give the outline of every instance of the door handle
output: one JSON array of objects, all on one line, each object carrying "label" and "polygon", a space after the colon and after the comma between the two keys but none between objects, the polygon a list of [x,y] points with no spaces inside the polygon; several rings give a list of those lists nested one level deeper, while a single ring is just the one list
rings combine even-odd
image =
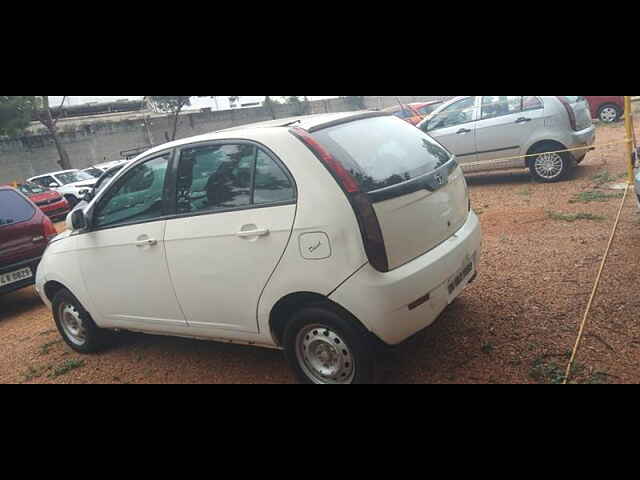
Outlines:
[{"label": "door handle", "polygon": [[146,239],[144,240],[136,241],[135,244],[136,247],[153,246],[157,244],[157,240],[153,239]]},{"label": "door handle", "polygon": [[464,134],[469,133],[472,131],[469,129],[464,128],[460,129],[457,133],[458,134]]},{"label": "door handle", "polygon": [[269,234],[269,230],[267,229],[254,229],[256,230],[241,231],[236,234],[238,237],[243,238],[261,236],[265,236]]},{"label": "door handle", "polygon": [[531,118],[523,117],[519,117],[521,118],[517,119],[515,123],[521,123],[528,122],[532,120]]}]

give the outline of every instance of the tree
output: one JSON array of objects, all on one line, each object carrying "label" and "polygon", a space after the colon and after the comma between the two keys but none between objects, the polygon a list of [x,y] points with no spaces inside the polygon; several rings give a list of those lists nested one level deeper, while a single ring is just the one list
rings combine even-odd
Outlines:
[{"label": "tree", "polygon": [[63,112],[63,106],[67,97],[65,96],[57,110],[53,110],[50,105],[48,96],[38,96],[36,97],[29,97],[34,115],[48,130],[54,142],[59,155],[59,159],[58,163],[63,170],[68,170],[73,168],[66,150],[62,144],[58,135],[57,123]]},{"label": "tree", "polygon": [[306,95],[302,101],[300,96],[288,96],[284,98],[287,104],[294,105],[296,106],[296,110],[294,113],[298,115],[302,115],[310,113],[311,106],[307,96]]},{"label": "tree", "polygon": [[342,98],[346,99],[348,103],[352,105],[354,108],[359,109],[365,109],[366,107],[364,98],[366,97],[362,96],[343,96]]},{"label": "tree", "polygon": [[263,103],[264,106],[270,114],[273,119],[276,119],[276,115],[274,105],[278,104],[279,103],[277,100],[273,99],[269,96],[265,96],[264,105]]},{"label": "tree", "polygon": [[22,96],[0,96],[0,135],[7,135],[12,136],[21,133],[30,123],[32,119],[33,102],[32,97]]},{"label": "tree", "polygon": [[170,113],[173,118],[172,119],[173,124],[171,138],[169,139],[167,134],[165,133],[168,142],[175,140],[178,125],[179,115],[184,106],[190,106],[190,96],[150,96],[146,98],[160,111]]}]

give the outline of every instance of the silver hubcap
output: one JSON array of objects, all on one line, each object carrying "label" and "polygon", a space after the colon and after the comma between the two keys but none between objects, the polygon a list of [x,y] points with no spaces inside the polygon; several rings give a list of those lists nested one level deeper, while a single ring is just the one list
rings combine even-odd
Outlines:
[{"label": "silver hubcap", "polygon": [[540,177],[547,179],[553,179],[558,177],[562,173],[564,165],[562,157],[556,153],[545,153],[538,156],[535,161],[535,170]]},{"label": "silver hubcap", "polygon": [[605,107],[601,112],[600,116],[601,120],[607,123],[610,123],[615,121],[617,117],[617,110],[611,107]]},{"label": "silver hubcap", "polygon": [[70,341],[79,346],[83,346],[86,341],[86,331],[82,320],[79,313],[74,305],[63,303],[60,307],[60,323],[66,335]]},{"label": "silver hubcap", "polygon": [[323,384],[347,384],[352,382],[355,375],[355,365],[349,347],[339,335],[328,327],[320,325],[312,325],[306,327],[299,332],[296,338],[296,351],[298,362],[305,373],[314,383]]}]

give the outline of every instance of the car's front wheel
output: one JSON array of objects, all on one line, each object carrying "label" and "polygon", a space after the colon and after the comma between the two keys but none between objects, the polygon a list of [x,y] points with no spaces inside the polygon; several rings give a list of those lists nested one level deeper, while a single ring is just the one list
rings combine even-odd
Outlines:
[{"label": "car's front wheel", "polygon": [[104,349],[110,344],[113,337],[112,333],[106,330],[97,327],[90,315],[72,293],[66,289],[62,289],[55,296],[52,302],[54,319],[59,332],[67,344],[74,350],[81,353],[93,353]]},{"label": "car's front wheel", "polygon": [[604,123],[613,123],[619,120],[622,115],[621,110],[617,106],[613,105],[605,105],[600,108],[598,115],[598,118]]},{"label": "car's front wheel", "polygon": [[568,174],[572,164],[570,155],[566,152],[543,151],[538,153],[530,161],[529,167],[532,175],[536,181],[547,183],[557,182],[565,178]]},{"label": "car's front wheel", "polygon": [[366,332],[354,319],[336,309],[323,305],[306,307],[294,314],[284,333],[285,355],[300,382],[314,384],[365,384],[375,382],[375,352]]}]

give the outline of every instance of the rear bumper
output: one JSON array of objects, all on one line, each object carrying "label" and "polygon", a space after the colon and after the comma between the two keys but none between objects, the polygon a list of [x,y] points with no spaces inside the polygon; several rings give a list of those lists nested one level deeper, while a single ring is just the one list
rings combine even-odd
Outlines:
[{"label": "rear bumper", "polygon": [[565,144],[569,150],[582,147],[588,147],[583,149],[570,152],[577,161],[582,159],[592,148],[596,140],[596,127],[593,125],[588,128],[580,131],[570,133],[568,139]]},{"label": "rear bumper", "polygon": [[0,274],[5,274],[20,270],[27,267],[31,268],[33,276],[18,282],[3,286],[0,286],[0,295],[24,288],[31,285],[35,284],[36,278],[37,268],[42,257],[37,257],[9,265],[0,267]]},{"label": "rear bumper", "polygon": [[[370,265],[366,265],[330,295],[330,298],[351,312],[377,337],[387,345],[396,345],[433,323],[441,313],[464,289],[475,277],[481,249],[481,231],[479,219],[472,211],[463,227],[442,244],[411,262],[387,273],[378,272]],[[469,271],[464,268],[473,262],[473,269]],[[457,286],[450,290],[451,285]]]}]

